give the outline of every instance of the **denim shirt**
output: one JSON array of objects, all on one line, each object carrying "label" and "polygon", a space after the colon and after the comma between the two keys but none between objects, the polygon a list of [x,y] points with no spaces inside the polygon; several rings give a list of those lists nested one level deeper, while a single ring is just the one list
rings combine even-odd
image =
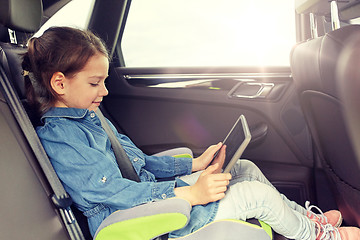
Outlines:
[{"label": "denim shirt", "polygon": [[[91,234],[93,235],[103,220],[113,212],[130,208],[149,202],[175,197],[174,188],[187,184],[177,178],[169,181],[159,181],[157,179],[173,177],[190,174],[192,170],[192,158],[176,158],[169,156],[149,156],[145,154],[126,136],[118,133],[113,125],[109,122],[112,129],[116,135],[140,178],[140,183],[123,178],[117,164],[108,136],[102,127],[99,119],[95,113],[86,109],[64,108],[52,108],[42,116],[43,125],[36,129],[38,135],[58,176],[62,182],[66,191],[70,194],[76,206],[87,217]],[[203,205],[199,205],[192,208],[190,220],[187,226],[174,232],[170,235],[174,237],[186,235],[200,228],[214,219],[218,206],[217,202]]]}]

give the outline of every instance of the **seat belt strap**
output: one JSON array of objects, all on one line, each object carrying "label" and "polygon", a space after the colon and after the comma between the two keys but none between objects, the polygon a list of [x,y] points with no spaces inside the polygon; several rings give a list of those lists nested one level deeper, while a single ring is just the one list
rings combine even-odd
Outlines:
[{"label": "seat belt strap", "polygon": [[121,173],[123,177],[133,181],[140,182],[142,182],[141,181],[134,168],[128,156],[125,152],[119,141],[100,109],[99,108],[96,112],[101,122],[102,126],[107,134],[110,140],[111,144],[113,150]]}]

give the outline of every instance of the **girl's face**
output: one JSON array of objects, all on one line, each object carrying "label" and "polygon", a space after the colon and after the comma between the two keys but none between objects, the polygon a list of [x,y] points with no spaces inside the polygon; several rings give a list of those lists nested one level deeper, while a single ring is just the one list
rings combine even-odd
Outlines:
[{"label": "girl's face", "polygon": [[103,54],[97,54],[90,58],[84,68],[74,76],[68,78],[64,76],[63,82],[61,86],[63,91],[63,93],[59,95],[59,100],[55,103],[55,107],[59,107],[78,108],[91,110],[96,111],[104,97],[109,93],[105,86],[105,80],[108,76],[108,72],[109,64],[108,60]]}]

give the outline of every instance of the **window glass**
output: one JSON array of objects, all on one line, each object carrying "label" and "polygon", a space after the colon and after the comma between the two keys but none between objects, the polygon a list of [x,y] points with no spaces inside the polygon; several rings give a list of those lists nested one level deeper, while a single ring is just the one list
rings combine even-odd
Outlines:
[{"label": "window glass", "polygon": [[289,66],[289,53],[296,40],[295,31],[295,20],[294,1],[288,0],[260,0],[254,1],[240,0],[132,0],[121,44],[126,66],[131,67],[195,66]]},{"label": "window glass", "polygon": [[40,29],[34,36],[40,36],[44,31],[50,27],[57,26],[66,26],[78,28],[82,29],[86,29],[88,25],[90,19],[90,15],[92,11],[94,4],[95,0],[72,0],[52,16]]}]

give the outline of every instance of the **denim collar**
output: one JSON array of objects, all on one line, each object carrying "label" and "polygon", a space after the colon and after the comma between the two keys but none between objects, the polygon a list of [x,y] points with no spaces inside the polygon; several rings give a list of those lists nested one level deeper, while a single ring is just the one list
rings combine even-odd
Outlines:
[{"label": "denim collar", "polygon": [[44,121],[45,118],[59,117],[72,118],[78,118],[76,119],[84,118],[90,111],[87,109],[72,108],[68,108],[52,107],[41,117],[41,121]]}]

